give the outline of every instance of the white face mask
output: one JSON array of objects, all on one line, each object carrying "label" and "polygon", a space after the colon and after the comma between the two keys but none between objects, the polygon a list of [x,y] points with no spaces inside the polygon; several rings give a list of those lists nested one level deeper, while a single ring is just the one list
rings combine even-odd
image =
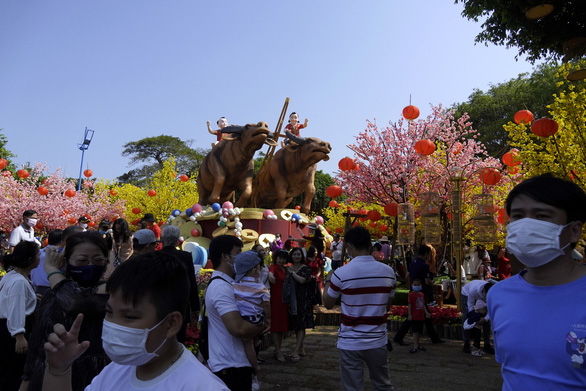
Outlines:
[{"label": "white face mask", "polygon": [[82,222],[81,226],[83,229],[87,229],[88,225],[89,224],[83,223]]},{"label": "white face mask", "polygon": [[35,219],[29,218],[28,221],[28,225],[31,227],[37,226],[36,225],[38,221],[39,220]]},{"label": "white face mask", "polygon": [[514,255],[527,267],[540,267],[550,262],[556,258],[565,254],[564,249],[568,247],[570,243],[561,248],[559,243],[561,231],[568,225],[560,225],[545,221],[528,218],[525,218],[512,222],[507,227],[507,231],[506,246],[508,251]]},{"label": "white face mask", "polygon": [[160,325],[166,318],[150,329],[140,329],[127,327],[110,322],[104,319],[102,333],[102,345],[105,352],[112,361],[118,364],[139,366],[145,364],[159,355],[155,353],[166,343],[166,339],[152,352],[149,353],[146,349],[146,343],[149,333]]}]

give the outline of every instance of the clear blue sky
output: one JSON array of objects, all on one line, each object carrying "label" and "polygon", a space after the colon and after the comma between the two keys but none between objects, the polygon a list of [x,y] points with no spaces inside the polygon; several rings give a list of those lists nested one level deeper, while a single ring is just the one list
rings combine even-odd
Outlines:
[{"label": "clear blue sky", "polygon": [[77,148],[86,126],[96,131],[84,161],[96,176],[113,179],[127,171],[128,159],[121,157],[123,143],[161,134],[196,140],[195,146],[208,148],[215,137],[207,133],[205,122],[225,115],[231,125],[265,121],[274,129],[286,96],[291,98],[289,109],[310,120],[308,129],[302,130],[302,136],[316,136],[333,144],[332,159],[317,168],[333,174],[340,158],[352,154],[346,147],[365,126],[365,120],[376,118],[380,126],[398,119],[412,94],[412,102],[427,116],[430,106],[465,101],[475,88],[486,90],[490,83],[501,83],[533,68],[523,59],[515,61],[516,49],[473,44],[481,25],[460,17],[462,6],[450,0],[376,1],[302,0],[294,2],[274,1],[163,1],[140,0],[78,1],[7,0],[0,3],[0,126],[8,139],[7,148],[17,155],[15,163],[47,162],[51,169],[62,168],[67,176],[78,177],[81,153]]}]

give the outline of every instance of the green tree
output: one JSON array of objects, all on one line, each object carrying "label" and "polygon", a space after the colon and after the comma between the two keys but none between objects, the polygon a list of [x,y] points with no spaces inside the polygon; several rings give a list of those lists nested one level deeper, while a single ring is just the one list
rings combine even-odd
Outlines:
[{"label": "green tree", "polygon": [[489,42],[499,46],[516,47],[520,50],[518,55],[526,55],[529,61],[533,63],[540,58],[555,59],[563,58],[567,60],[582,55],[586,52],[586,43],[584,39],[580,40],[576,37],[586,37],[586,8],[583,0],[550,0],[546,2],[554,6],[552,13],[538,20],[527,19],[526,12],[529,8],[542,4],[543,0],[455,0],[455,3],[464,3],[464,9],[461,15],[471,20],[477,21],[484,19],[482,26],[483,30],[476,36],[475,41],[487,44]]},{"label": "green tree", "polygon": [[491,86],[487,92],[475,89],[466,102],[456,104],[452,107],[456,109],[456,119],[465,113],[470,116],[470,120],[479,131],[477,139],[485,145],[489,156],[500,157],[507,150],[509,137],[503,126],[513,119],[516,112],[525,108],[534,114],[535,119],[548,116],[547,106],[553,102],[553,95],[559,89],[556,85],[557,80],[556,75],[559,65],[555,63],[540,64],[531,74],[524,73],[506,82]]},{"label": "green tree", "polygon": [[3,128],[0,128],[0,158],[3,158],[9,161],[10,164],[11,158],[16,157],[16,156],[7,149],[6,150],[6,145],[8,141],[7,137],[2,133]]},{"label": "green tree", "polygon": [[[321,171],[322,170],[317,170],[315,174],[314,183],[316,190],[316,192],[311,204],[311,209],[310,213],[314,213],[318,214],[327,207],[331,198],[326,195],[326,188],[334,184],[332,177],[328,174]],[[294,198],[289,206],[291,208],[297,205],[302,205],[305,197],[305,193],[302,194]]]},{"label": "green tree", "polygon": [[123,183],[131,183],[137,185],[144,185],[148,179],[156,172],[164,168],[164,163],[172,157],[175,159],[175,171],[193,178],[197,173],[200,165],[208,150],[198,148],[194,149],[190,147],[194,141],[190,139],[184,141],[177,137],[164,135],[153,137],[149,137],[136,141],[129,142],[124,145],[122,156],[130,156],[130,161],[129,166],[133,166],[139,163],[145,163],[142,167],[133,169],[119,177],[118,180]]}]

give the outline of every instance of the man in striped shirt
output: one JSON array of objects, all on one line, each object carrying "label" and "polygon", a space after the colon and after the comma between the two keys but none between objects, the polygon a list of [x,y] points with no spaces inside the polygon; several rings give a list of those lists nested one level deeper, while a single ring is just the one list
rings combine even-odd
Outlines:
[{"label": "man in striped shirt", "polygon": [[337,346],[339,350],[340,370],[344,390],[363,390],[363,364],[368,365],[371,380],[374,390],[394,390],[391,383],[387,355],[386,314],[392,302],[396,281],[395,275],[391,267],[375,260],[369,253],[371,242],[369,232],[360,226],[347,231],[344,238],[348,254],[352,260],[346,265],[329,274],[326,282],[327,288],[324,300],[325,307],[329,309],[333,307],[337,299],[341,294],[342,323],[339,330]]}]

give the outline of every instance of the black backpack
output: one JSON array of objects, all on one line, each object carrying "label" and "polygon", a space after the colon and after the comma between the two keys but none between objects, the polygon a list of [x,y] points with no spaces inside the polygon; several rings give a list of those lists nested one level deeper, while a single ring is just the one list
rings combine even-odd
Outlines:
[{"label": "black backpack", "polygon": [[[200,313],[200,319],[198,323],[198,328],[200,332],[198,342],[199,351],[207,363],[209,359],[209,345],[208,326],[208,322],[207,309],[205,303],[205,296]],[[224,281],[229,284],[231,283],[221,277],[217,276],[210,279],[208,286],[208,288],[212,281],[216,279],[220,279]]]}]

